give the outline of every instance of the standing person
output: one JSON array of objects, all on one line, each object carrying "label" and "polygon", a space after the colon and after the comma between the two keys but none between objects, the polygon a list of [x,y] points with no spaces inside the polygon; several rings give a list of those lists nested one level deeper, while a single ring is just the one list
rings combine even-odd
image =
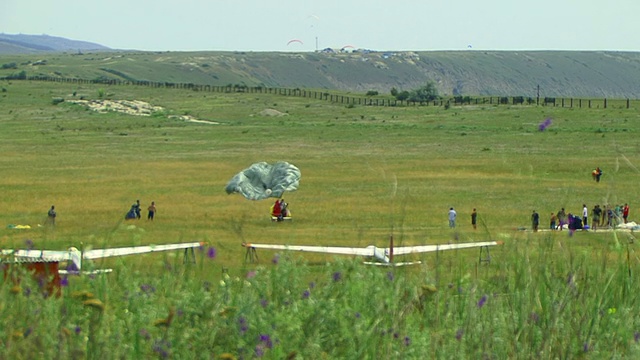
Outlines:
[{"label": "standing person", "polygon": [[136,200],[136,203],[134,204],[134,208],[137,220],[141,218],[141,209],[140,200]]},{"label": "standing person", "polygon": [[600,222],[601,217],[602,213],[602,209],[600,208],[598,204],[596,204],[593,209],[592,212],[592,222],[591,229],[596,230]]},{"label": "standing person", "polygon": [[552,212],[551,211],[550,220],[550,229],[552,230],[556,230],[557,218],[556,214]]},{"label": "standing person", "polygon": [[560,208],[562,209],[557,213],[557,216],[559,225],[559,229],[561,232],[565,223],[566,223],[567,217],[566,213],[564,208]]},{"label": "standing person", "polygon": [[148,208],[148,220],[153,220],[156,212],[156,209],[155,202],[152,201],[151,205]]},{"label": "standing person", "polygon": [[48,223],[52,225],[55,225],[55,219],[57,215],[56,210],[55,212],[55,207],[53,204],[47,214],[48,218]]},{"label": "standing person", "polygon": [[539,223],[539,215],[534,209],[533,212],[531,216],[532,226],[533,231],[536,232],[538,231]]},{"label": "standing person", "polygon": [[582,217],[583,223],[583,227],[589,226],[588,225],[588,209],[586,205],[587,204],[583,204]]},{"label": "standing person", "polygon": [[623,218],[625,225],[627,222],[627,221],[630,209],[627,203],[626,202],[623,208]]},{"label": "standing person", "polygon": [[601,169],[599,167],[595,167],[597,168],[592,172],[593,177],[596,182],[600,182],[600,179],[603,173]]},{"label": "standing person", "polygon": [[471,214],[471,223],[474,230],[477,229],[477,213],[476,208],[473,208],[473,210]]},{"label": "standing person", "polygon": [[455,208],[451,207],[448,214],[449,223],[449,227],[451,228],[455,228],[455,223],[457,215],[457,212],[453,209]]}]

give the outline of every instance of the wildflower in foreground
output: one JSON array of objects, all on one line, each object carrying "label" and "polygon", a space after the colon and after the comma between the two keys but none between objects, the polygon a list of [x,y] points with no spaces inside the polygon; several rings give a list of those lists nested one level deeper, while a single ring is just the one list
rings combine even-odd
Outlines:
[{"label": "wildflower in foreground", "polygon": [[411,340],[410,340],[409,336],[405,336],[404,340],[404,344],[405,346],[409,346],[411,344]]},{"label": "wildflower in foreground", "polygon": [[260,334],[260,340],[264,345],[265,346],[270,349],[273,347],[273,343],[269,335],[267,334]]},{"label": "wildflower in foreground", "polygon": [[216,249],[213,247],[209,247],[207,251],[207,255],[210,259],[214,259],[216,256]]},{"label": "wildflower in foreground", "polygon": [[455,336],[456,340],[460,341],[461,340],[464,333],[465,332],[461,329],[458,329]]},{"label": "wildflower in foreground", "polygon": [[634,340],[637,344],[640,340],[640,332],[637,332],[637,330],[634,334]]},{"label": "wildflower in foreground", "polygon": [[482,308],[485,304],[487,300],[487,295],[483,295],[481,299],[478,301],[477,306],[478,308]]},{"label": "wildflower in foreground", "polygon": [[310,295],[310,291],[309,290],[305,290],[302,295],[302,299],[308,299]]},{"label": "wildflower in foreground", "polygon": [[336,272],[333,274],[333,278],[334,282],[337,282],[341,280],[342,276],[340,272]]}]

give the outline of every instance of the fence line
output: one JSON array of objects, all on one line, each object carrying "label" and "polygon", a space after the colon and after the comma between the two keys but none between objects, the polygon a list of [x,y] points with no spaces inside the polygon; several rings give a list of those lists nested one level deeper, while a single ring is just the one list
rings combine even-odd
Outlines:
[{"label": "fence line", "polygon": [[[223,93],[249,93],[270,94],[315,99],[352,106],[356,105],[373,106],[439,106],[492,105],[537,105],[567,108],[608,108],[609,103],[607,98],[599,99],[582,99],[549,97],[537,98],[519,96],[497,97],[481,97],[459,96],[422,102],[389,98],[348,96],[333,94],[326,92],[296,88],[277,88],[261,86],[251,87],[244,85],[228,85],[224,86],[183,83],[121,80],[117,79],[85,79],[42,76],[31,76],[5,77],[0,80],[20,80],[43,81],[78,84],[129,85],[138,86],[143,86],[155,88],[182,89],[197,91]],[[631,100],[627,99],[616,99],[620,106],[629,109],[631,106]]]}]

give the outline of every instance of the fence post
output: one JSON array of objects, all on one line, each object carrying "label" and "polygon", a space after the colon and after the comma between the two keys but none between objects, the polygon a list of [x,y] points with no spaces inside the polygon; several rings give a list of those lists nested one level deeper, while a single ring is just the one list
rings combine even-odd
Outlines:
[{"label": "fence post", "polygon": [[608,99],[604,98],[604,107],[606,110],[607,106],[607,100]]}]

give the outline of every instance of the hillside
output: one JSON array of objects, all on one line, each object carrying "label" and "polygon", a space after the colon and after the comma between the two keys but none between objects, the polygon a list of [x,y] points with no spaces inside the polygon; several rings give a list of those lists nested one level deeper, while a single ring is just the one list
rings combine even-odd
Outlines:
[{"label": "hillside", "polygon": [[97,44],[84,41],[72,40],[60,37],[50,36],[46,35],[8,34],[0,33],[0,55],[7,54],[31,54],[43,52],[72,51],[84,51],[107,50],[110,48]]},{"label": "hillside", "polygon": [[[544,97],[609,98],[640,98],[640,53],[632,52],[544,51],[475,51],[384,52],[368,51],[343,52],[331,51],[295,53],[287,52],[166,52],[84,51],[75,43],[56,47],[45,41],[37,43],[31,42],[30,53],[15,51],[11,54],[0,54],[0,77],[12,76],[23,71],[29,76],[37,75],[89,79],[107,79],[204,84],[223,86],[231,84],[236,85],[340,90],[350,92],[377,91],[385,95],[394,87],[400,90],[411,90],[433,81],[442,95],[538,96]],[[60,49],[56,51],[37,50],[39,46]],[[13,41],[13,48],[23,46]],[[10,49],[5,43],[4,52]]]}]

